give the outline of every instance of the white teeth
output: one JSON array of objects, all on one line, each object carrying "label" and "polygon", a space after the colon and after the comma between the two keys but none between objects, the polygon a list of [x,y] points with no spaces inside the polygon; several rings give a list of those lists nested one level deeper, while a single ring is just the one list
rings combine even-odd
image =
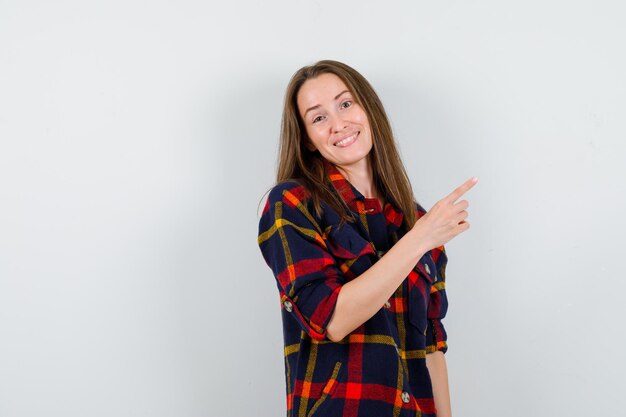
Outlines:
[{"label": "white teeth", "polygon": [[335,146],[342,145],[350,141],[356,137],[356,133],[351,136],[347,138],[336,143]]}]

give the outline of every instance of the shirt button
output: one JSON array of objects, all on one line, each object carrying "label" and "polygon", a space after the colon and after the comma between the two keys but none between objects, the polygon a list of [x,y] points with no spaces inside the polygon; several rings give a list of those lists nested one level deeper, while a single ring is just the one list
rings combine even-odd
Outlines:
[{"label": "shirt button", "polygon": [[382,250],[378,250],[377,253],[378,257],[381,258],[385,253],[386,252]]},{"label": "shirt button", "polygon": [[403,391],[401,395],[401,398],[404,403],[408,403],[410,400],[410,394],[408,392],[404,391]]},{"label": "shirt button", "polygon": [[425,269],[428,275],[429,274],[430,276],[430,269],[428,264],[425,264]]},{"label": "shirt button", "polygon": [[285,309],[289,312],[292,312],[292,304],[289,300],[285,300],[287,301],[284,301],[284,305]]},{"label": "shirt button", "polygon": [[391,306],[391,305],[389,301],[386,301],[385,303],[385,307],[389,309]]}]

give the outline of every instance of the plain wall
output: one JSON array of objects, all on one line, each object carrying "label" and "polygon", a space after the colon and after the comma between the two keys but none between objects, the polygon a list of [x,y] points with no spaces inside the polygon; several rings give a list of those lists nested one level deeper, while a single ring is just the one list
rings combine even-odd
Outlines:
[{"label": "plain wall", "polygon": [[53,416],[203,417],[279,416],[285,413],[282,331],[277,287],[257,245],[258,220],[267,189],[273,184],[283,95],[289,78],[299,67],[326,58],[343,61],[360,71],[374,85],[387,110],[418,200],[428,208],[473,174],[481,179],[468,194],[471,229],[448,243],[447,289],[450,305],[445,323],[449,337],[448,364],[453,415],[466,417],[577,416],[616,415],[626,409],[624,390],[625,243],[626,79],[624,4],[618,1],[340,1],[69,1],[0,1],[0,417]]}]

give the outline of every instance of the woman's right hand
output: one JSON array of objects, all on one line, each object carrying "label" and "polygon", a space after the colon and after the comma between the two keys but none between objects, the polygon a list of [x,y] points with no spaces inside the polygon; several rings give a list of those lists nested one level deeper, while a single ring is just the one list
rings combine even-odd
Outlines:
[{"label": "woman's right hand", "polygon": [[432,249],[443,245],[456,236],[469,228],[469,224],[466,220],[468,214],[466,210],[469,205],[468,200],[462,200],[457,203],[455,203],[460,197],[477,183],[478,178],[474,176],[458,187],[451,193],[439,201],[425,214],[417,221],[409,233],[418,233],[421,237],[421,244],[426,252]]}]

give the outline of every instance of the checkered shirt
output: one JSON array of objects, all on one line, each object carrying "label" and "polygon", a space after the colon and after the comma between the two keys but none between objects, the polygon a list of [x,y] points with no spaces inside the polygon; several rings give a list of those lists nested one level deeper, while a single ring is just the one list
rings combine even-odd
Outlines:
[{"label": "checkered shirt", "polygon": [[[400,417],[436,417],[431,382],[425,359],[428,353],[447,350],[447,335],[441,320],[445,317],[448,303],[445,288],[446,251],[443,246],[432,249],[422,257],[390,298],[375,315],[338,342],[327,339],[326,328],[332,315],[342,285],[363,273],[407,232],[402,224],[403,214],[387,194],[383,208],[377,199],[364,197],[340,172],[332,163],[324,160],[325,172],[338,195],[345,200],[358,222],[339,227],[339,215],[327,204],[323,202],[324,213],[321,218],[315,217],[309,192],[295,181],[286,181],[276,185],[270,192],[259,222],[258,243],[264,259],[274,275],[278,287],[283,327],[287,417]],[[415,202],[418,219],[427,212]]]}]

